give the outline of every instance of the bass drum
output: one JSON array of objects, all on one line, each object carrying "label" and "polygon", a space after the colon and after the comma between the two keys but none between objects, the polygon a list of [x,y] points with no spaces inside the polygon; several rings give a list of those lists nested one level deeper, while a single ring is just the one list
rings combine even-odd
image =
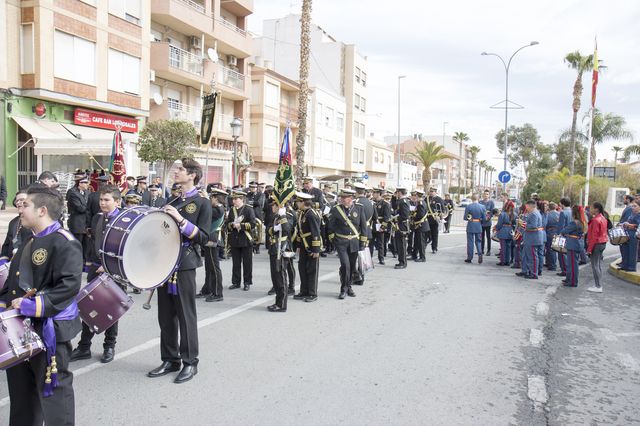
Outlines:
[{"label": "bass drum", "polygon": [[181,234],[178,226],[174,219],[162,210],[146,206],[137,206],[121,212],[112,222],[107,225],[100,255],[104,269],[115,281],[142,290],[149,290],[160,286],[166,282],[176,270],[179,264],[181,253]]},{"label": "bass drum", "polygon": [[46,349],[40,337],[35,331],[31,324],[31,319],[22,316],[17,309],[12,309],[0,313],[0,369],[5,370],[26,360]]},{"label": "bass drum", "polygon": [[110,277],[106,274],[102,274],[94,279],[81,290],[76,299],[81,318],[90,328],[93,332],[97,334],[101,333],[110,327],[120,319],[130,308],[134,303],[132,298]]}]

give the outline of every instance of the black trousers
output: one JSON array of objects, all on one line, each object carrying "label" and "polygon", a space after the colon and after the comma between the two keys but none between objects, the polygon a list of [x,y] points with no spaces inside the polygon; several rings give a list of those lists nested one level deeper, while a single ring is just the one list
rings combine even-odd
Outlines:
[{"label": "black trousers", "polygon": [[387,249],[391,252],[394,257],[396,255],[395,240],[396,239],[392,238],[391,232],[387,232],[383,235],[385,235],[385,258],[387,254]]},{"label": "black trousers", "polygon": [[[384,259],[386,252],[385,244],[386,240],[386,234],[382,232],[375,232],[374,235],[374,246],[378,253],[378,260],[380,261],[384,261]],[[373,258],[373,251],[372,253],[371,252]]]},{"label": "black trousers", "polygon": [[270,255],[270,269],[272,284],[276,294],[275,304],[282,309],[287,309],[287,287],[285,283],[286,268],[284,262],[285,258],[278,260],[276,255]]},{"label": "black trousers", "polygon": [[341,292],[345,292],[351,288],[352,284],[352,274],[357,268],[358,252],[349,252],[347,247],[336,246],[336,248],[340,262],[339,272],[341,284]]},{"label": "black trousers", "polygon": [[71,342],[56,342],[56,361],[58,371],[57,375],[58,385],[55,389],[52,396],[44,398],[42,392],[44,388],[47,364],[47,356],[45,351],[39,353],[27,362],[23,362],[6,370],[10,401],[10,426],[20,426],[43,425],[43,420],[46,425],[59,425],[70,426],[75,424],[75,409],[73,383],[73,375],[68,369],[72,347]]},{"label": "black trousers", "polygon": [[311,253],[307,252],[305,249],[301,249],[298,264],[298,269],[301,283],[300,286],[300,294],[304,296],[317,296],[317,295],[319,264],[319,258],[313,258]]},{"label": "black trousers", "polygon": [[87,234],[81,233],[73,233],[73,236],[80,242],[82,247],[83,261],[83,268],[86,263],[87,259],[87,253],[89,240],[87,236]]},{"label": "black trousers", "polygon": [[406,252],[408,257],[409,255],[413,258],[415,258],[416,257],[414,245],[414,231],[410,231],[407,235],[406,240]]},{"label": "black trousers", "polygon": [[450,227],[452,218],[452,214],[450,214],[445,218],[445,222],[444,224],[445,228],[445,232],[447,232],[447,234],[450,230]]},{"label": "black trousers", "polygon": [[185,364],[197,364],[199,348],[195,297],[196,289],[196,269],[177,271],[177,281],[178,295],[172,295],[168,293],[168,283],[157,289],[158,297],[158,321],[161,329],[160,340],[161,360],[168,362],[177,362],[181,360]]},{"label": "black trousers", "polygon": [[407,265],[407,236],[401,231],[396,231],[394,238],[396,250],[398,255],[398,263],[401,265]]},{"label": "black trousers", "polygon": [[296,275],[295,268],[292,258],[287,258],[282,260],[285,266],[287,274],[286,274],[285,278],[289,280],[287,282],[288,284],[288,293],[295,293],[295,279]]},{"label": "black trousers", "polygon": [[[481,240],[482,252],[488,254],[491,252],[491,226],[482,226]],[[485,243],[487,248],[485,252]]]},{"label": "black trousers", "polygon": [[420,259],[425,259],[425,234],[421,229],[416,229],[413,234],[414,238],[413,246],[417,257]]},{"label": "black trousers", "polygon": [[[91,346],[92,340],[95,334],[91,328],[86,323],[82,322],[82,328],[81,337],[77,347],[83,350],[89,350]],[[104,331],[104,338],[103,347],[105,350],[109,348],[115,348],[118,334],[118,321]],[[99,268],[93,264],[88,270],[87,281],[89,283],[99,275],[96,271]],[[118,284],[118,286],[126,292],[126,286]]]},{"label": "black trousers", "polygon": [[428,220],[429,226],[429,231],[431,242],[431,249],[437,251],[438,249],[439,226],[439,222],[434,220]]},{"label": "black trousers", "polygon": [[246,285],[252,285],[252,247],[231,247],[232,265],[232,284],[240,284],[241,280],[241,268],[244,279],[243,283]]},{"label": "black trousers", "polygon": [[203,247],[203,252],[205,268],[205,282],[200,292],[202,294],[204,294],[222,297],[223,295],[223,280],[218,255],[218,247]]}]

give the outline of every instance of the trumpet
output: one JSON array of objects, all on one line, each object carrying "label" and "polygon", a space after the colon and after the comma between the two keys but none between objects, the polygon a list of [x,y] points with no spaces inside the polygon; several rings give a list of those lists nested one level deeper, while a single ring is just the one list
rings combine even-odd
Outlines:
[{"label": "trumpet", "polygon": [[468,215],[467,213],[466,219],[469,221],[473,219],[473,216],[470,212]]}]

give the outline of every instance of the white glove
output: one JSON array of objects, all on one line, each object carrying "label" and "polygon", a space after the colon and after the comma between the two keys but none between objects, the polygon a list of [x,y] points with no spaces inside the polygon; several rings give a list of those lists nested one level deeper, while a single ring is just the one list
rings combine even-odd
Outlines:
[{"label": "white glove", "polygon": [[286,214],[286,208],[284,207],[280,207],[278,211],[278,215],[283,216]]},{"label": "white glove", "polygon": [[274,226],[274,231],[276,231],[276,232],[281,230],[281,224],[278,224]]}]

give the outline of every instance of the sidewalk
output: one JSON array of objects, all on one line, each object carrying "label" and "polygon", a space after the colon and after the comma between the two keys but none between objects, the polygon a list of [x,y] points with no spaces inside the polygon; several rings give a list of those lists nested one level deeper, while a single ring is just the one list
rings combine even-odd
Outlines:
[{"label": "sidewalk", "polygon": [[609,269],[609,273],[616,277],[621,279],[625,281],[636,285],[640,285],[640,272],[630,272],[617,269],[617,265],[621,260],[621,258],[618,258],[610,264]]}]

